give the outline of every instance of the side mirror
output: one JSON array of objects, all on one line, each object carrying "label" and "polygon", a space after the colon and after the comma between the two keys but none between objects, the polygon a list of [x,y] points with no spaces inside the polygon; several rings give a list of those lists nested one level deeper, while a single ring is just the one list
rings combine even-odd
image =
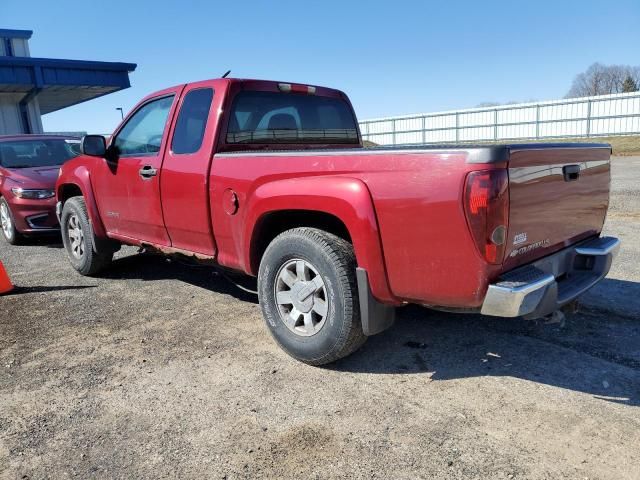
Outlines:
[{"label": "side mirror", "polygon": [[86,155],[100,157],[105,157],[106,151],[106,140],[104,136],[98,135],[86,135],[82,138],[81,145],[81,152]]}]

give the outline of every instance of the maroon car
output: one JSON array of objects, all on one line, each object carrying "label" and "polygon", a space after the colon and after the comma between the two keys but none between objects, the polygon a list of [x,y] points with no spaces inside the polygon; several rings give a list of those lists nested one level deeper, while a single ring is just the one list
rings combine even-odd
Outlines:
[{"label": "maroon car", "polygon": [[60,165],[79,154],[79,139],[71,137],[36,135],[19,135],[15,136],[0,136],[0,215],[2,235],[9,244],[17,244],[23,235],[27,235],[57,231],[59,227],[55,212],[55,196],[54,189]]}]

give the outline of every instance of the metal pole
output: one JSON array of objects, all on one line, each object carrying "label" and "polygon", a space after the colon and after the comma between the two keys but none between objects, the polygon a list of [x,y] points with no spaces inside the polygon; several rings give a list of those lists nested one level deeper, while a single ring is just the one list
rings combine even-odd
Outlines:
[{"label": "metal pole", "polygon": [[589,137],[590,136],[591,126],[591,104],[592,104],[591,100],[587,100],[587,115],[586,132],[586,136]]},{"label": "metal pole", "polygon": [[392,121],[392,144],[395,145],[396,145],[396,121],[394,118]]},{"label": "metal pole", "polygon": [[535,138],[538,139],[540,138],[540,104],[536,105],[536,129]]},{"label": "metal pole", "polygon": [[457,111],[455,114],[455,130],[456,136],[455,134],[456,140],[456,142],[459,142],[459,114]]}]

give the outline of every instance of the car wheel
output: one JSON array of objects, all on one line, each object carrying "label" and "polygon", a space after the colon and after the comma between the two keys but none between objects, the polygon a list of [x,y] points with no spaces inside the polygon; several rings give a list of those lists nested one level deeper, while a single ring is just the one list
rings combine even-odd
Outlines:
[{"label": "car wheel", "polygon": [[113,256],[113,250],[97,251],[96,242],[88,215],[84,198],[79,196],[68,199],[64,205],[61,216],[62,240],[72,266],[82,275],[89,276],[97,274],[111,263]]},{"label": "car wheel", "polygon": [[10,245],[18,245],[22,237],[16,228],[14,219],[8,203],[4,198],[0,198],[0,224],[3,237]]},{"label": "car wheel", "polygon": [[258,279],[258,293],[265,321],[273,337],[288,354],[301,361],[313,365],[321,365],[333,362],[352,353],[363,345],[366,340],[361,324],[355,273],[356,263],[354,252],[350,243],[339,237],[321,230],[310,228],[298,228],[284,232],[275,238],[267,248],[261,260]]}]

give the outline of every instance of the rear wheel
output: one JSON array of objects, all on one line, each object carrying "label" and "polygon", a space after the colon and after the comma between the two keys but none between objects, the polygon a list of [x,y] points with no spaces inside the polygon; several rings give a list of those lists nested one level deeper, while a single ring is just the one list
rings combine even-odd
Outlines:
[{"label": "rear wheel", "polygon": [[68,199],[65,203],[62,212],[61,219],[62,239],[71,265],[82,275],[89,276],[97,274],[111,263],[114,251],[110,249],[96,249],[97,243],[89,219],[84,198],[79,196]]},{"label": "rear wheel", "polygon": [[0,223],[3,237],[9,244],[14,245],[18,244],[22,238],[20,234],[16,229],[14,219],[7,201],[3,198],[0,198]]},{"label": "rear wheel", "polygon": [[362,346],[366,340],[361,324],[355,275],[356,261],[351,245],[341,238],[318,229],[308,228],[297,228],[285,232],[274,239],[263,255],[259,271],[258,288],[261,306],[266,323],[273,337],[288,354],[301,361],[313,365],[320,365],[330,363],[350,354]]}]

